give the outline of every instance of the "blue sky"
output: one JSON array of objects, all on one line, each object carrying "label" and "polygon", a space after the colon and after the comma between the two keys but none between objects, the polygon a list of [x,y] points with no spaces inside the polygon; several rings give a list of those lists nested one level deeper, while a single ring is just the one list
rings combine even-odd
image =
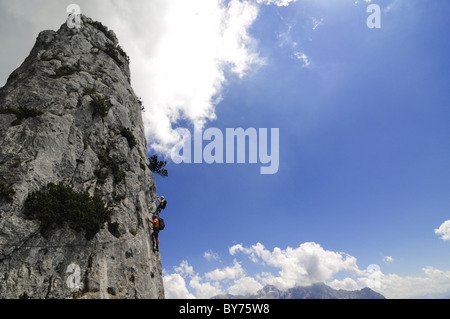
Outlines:
[{"label": "blue sky", "polygon": [[[448,59],[449,47],[447,18],[442,14],[449,5],[439,0],[431,5],[418,2],[398,4],[397,9],[382,15],[382,29],[370,29],[365,25],[367,5],[349,2],[330,5],[324,1],[291,4],[287,7],[263,7],[249,33],[258,40],[259,53],[266,58],[266,64],[247,77],[230,81],[224,90],[224,99],[217,107],[217,120],[209,124],[215,127],[280,127],[280,170],[275,176],[259,176],[257,165],[169,164],[170,177],[158,183],[159,192],[173,199],[166,213],[170,228],[161,235],[164,248],[162,254],[168,272],[173,274],[167,263],[177,264],[180,259],[186,260],[200,274],[232,265],[233,258],[228,251],[229,247],[241,243],[246,247],[261,242],[267,249],[296,247],[306,242],[315,242],[327,250],[346,253],[356,257],[359,268],[364,270],[369,264],[379,264],[383,274],[424,277],[422,268],[428,266],[448,271],[449,247],[433,232],[449,215],[449,102]],[[205,261],[203,255],[208,249],[218,254],[220,262]],[[306,55],[312,64],[308,67],[293,55],[298,50]],[[313,31],[312,17],[324,21]],[[249,273],[268,271],[264,266],[256,269],[253,264]],[[382,261],[387,255],[395,260],[388,264]],[[380,2],[380,6],[385,9],[389,2]],[[276,276],[279,269],[271,269]],[[185,278],[189,290],[189,279]]]},{"label": "blue sky", "polygon": [[[450,168],[449,127],[450,109],[450,50],[448,13],[450,9],[449,1],[389,0],[261,0],[203,1],[153,0],[149,1],[78,1],[83,13],[101,21],[115,31],[121,44],[130,56],[133,87],[147,107],[144,117],[150,155],[156,152],[168,161],[169,178],[155,177],[159,194],[168,198],[167,208],[163,213],[167,227],[160,235],[166,294],[169,298],[208,298],[218,293],[251,293],[267,284],[275,284],[283,288],[323,281],[335,288],[362,289],[373,274],[366,270],[371,263],[379,265],[376,290],[391,298],[442,297],[450,295],[450,221]],[[225,134],[226,128],[279,128],[279,171],[272,175],[260,175],[260,164],[175,164],[167,154],[177,137],[173,129],[184,126],[193,132],[193,125],[218,128]],[[28,54],[38,32],[44,29],[57,29],[65,18],[65,3],[55,5],[54,1],[33,2],[33,9],[24,1],[0,1],[2,11],[8,14],[8,26],[18,24],[13,30],[2,25],[0,39],[15,46],[20,54],[2,47],[1,78],[3,83]],[[368,4],[378,4],[381,10],[381,28],[369,29],[366,25]],[[26,11],[39,13],[32,20]]]}]

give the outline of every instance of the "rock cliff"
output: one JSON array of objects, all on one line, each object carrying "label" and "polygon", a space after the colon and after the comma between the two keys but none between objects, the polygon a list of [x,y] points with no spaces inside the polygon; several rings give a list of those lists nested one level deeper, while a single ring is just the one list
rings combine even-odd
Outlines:
[{"label": "rock cliff", "polygon": [[156,187],[152,173],[149,169],[140,102],[130,84],[129,58],[119,45],[115,34],[100,23],[83,16],[81,28],[70,28],[64,23],[58,31],[44,31],[40,33],[30,54],[19,68],[11,74],[5,86],[0,89],[0,298],[164,298],[161,256],[152,250],[150,238],[151,227],[145,218],[156,209]]}]

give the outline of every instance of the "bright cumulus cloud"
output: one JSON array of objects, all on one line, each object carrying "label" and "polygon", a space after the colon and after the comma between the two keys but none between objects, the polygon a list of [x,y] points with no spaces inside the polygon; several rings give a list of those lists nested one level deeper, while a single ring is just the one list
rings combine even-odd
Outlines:
[{"label": "bright cumulus cloud", "polygon": [[240,245],[236,245],[230,248],[230,254],[234,255],[240,252],[248,255],[253,262],[258,263],[263,263],[280,269],[277,275],[269,274],[263,274],[260,280],[266,284],[272,284],[284,289],[293,287],[297,285],[309,285],[316,282],[324,282],[332,278],[334,274],[342,270],[357,275],[362,274],[356,264],[356,258],[346,254],[342,253],[325,250],[318,243],[309,242],[302,244],[296,248],[287,247],[285,250],[275,247],[273,251],[269,251],[260,243],[247,248]]},{"label": "bright cumulus cloud", "polygon": [[133,71],[133,84],[137,93],[141,96],[146,107],[143,117],[147,137],[153,149],[159,152],[168,154],[171,147],[179,141],[179,136],[175,129],[181,121],[200,128],[216,117],[215,107],[221,100],[221,92],[229,76],[243,77],[254,67],[263,65],[264,61],[256,51],[256,42],[248,33],[249,28],[258,16],[259,6],[257,2],[233,0],[227,2],[220,0],[163,0],[157,10],[152,10],[152,4],[144,5],[150,13],[148,20],[149,29],[159,30],[153,37],[141,38],[139,46],[127,45],[132,50],[133,64],[137,66]]},{"label": "bright cumulus cloud", "polygon": [[442,240],[447,241],[445,240],[450,240],[450,220],[447,220],[441,224],[439,228],[434,230],[436,234],[440,236]]}]

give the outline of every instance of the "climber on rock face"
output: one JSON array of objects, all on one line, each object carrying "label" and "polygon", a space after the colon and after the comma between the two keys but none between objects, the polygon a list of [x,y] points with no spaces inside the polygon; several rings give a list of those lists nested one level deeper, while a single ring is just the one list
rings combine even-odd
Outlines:
[{"label": "climber on rock face", "polygon": [[153,246],[153,250],[155,251],[159,251],[159,219],[157,215],[153,215],[153,220],[148,219],[153,225],[152,238]]},{"label": "climber on rock face", "polygon": [[157,196],[157,200],[159,204],[157,207],[156,212],[155,212],[159,218],[159,216],[160,212],[165,209],[165,208],[167,204],[167,200],[165,200],[164,196],[161,196],[159,199]]}]

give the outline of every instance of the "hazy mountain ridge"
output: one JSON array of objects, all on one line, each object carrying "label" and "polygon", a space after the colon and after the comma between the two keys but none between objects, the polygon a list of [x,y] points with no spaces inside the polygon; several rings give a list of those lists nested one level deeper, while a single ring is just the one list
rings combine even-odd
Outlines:
[{"label": "hazy mountain ridge", "polygon": [[215,296],[213,299],[385,299],[384,296],[367,287],[360,290],[349,291],[340,289],[338,290],[332,288],[323,283],[316,283],[309,286],[299,286],[285,290],[282,290],[272,285],[267,285],[255,294],[245,295],[234,295],[228,294]]}]

